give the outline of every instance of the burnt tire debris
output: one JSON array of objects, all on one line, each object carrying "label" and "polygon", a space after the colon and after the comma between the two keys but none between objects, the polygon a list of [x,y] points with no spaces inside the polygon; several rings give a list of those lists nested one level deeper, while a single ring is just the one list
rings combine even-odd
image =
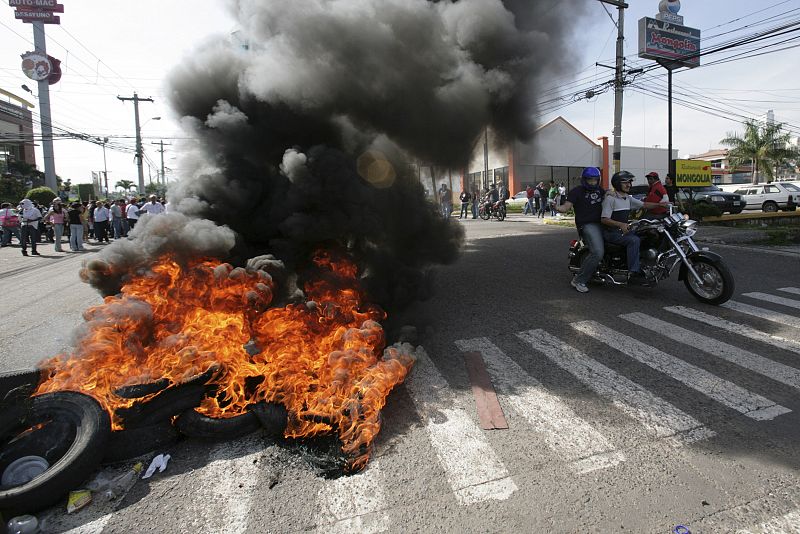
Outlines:
[{"label": "burnt tire debris", "polygon": [[[111,432],[110,417],[95,399],[81,393],[69,391],[42,394],[31,399],[30,407],[19,420],[7,421],[0,429],[2,448],[0,452],[0,472],[4,471],[14,461],[19,459],[21,454],[38,456],[47,460],[49,466],[45,471],[26,483],[11,487],[0,486],[0,511],[9,516],[35,512],[54,504],[70,491],[78,487],[99,464]],[[58,444],[68,444],[68,446],[53,446]]]}]

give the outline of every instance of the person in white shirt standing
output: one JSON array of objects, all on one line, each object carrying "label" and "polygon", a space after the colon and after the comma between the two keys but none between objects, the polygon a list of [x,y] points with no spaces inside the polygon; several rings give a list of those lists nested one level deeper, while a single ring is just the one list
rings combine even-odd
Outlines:
[{"label": "person in white shirt standing", "polygon": [[134,199],[131,199],[128,204],[126,208],[126,217],[128,224],[130,230],[133,230],[137,221],[138,221],[139,217],[138,213],[140,209],[136,203]]},{"label": "person in white shirt standing", "polygon": [[94,212],[94,221],[95,237],[99,243],[104,241],[108,244],[110,241],[108,236],[110,212],[108,208],[101,202],[99,202]]},{"label": "person in white shirt standing", "polygon": [[23,199],[20,204],[22,219],[21,235],[22,255],[28,257],[27,248],[27,243],[30,238],[31,246],[31,255],[40,255],[37,250],[37,243],[39,238],[38,233],[38,224],[42,217],[41,211],[35,207],[30,199]]},{"label": "person in white shirt standing", "polygon": [[156,215],[164,213],[164,206],[157,201],[156,195],[150,195],[149,200],[151,202],[146,203],[141,207],[142,211],[146,211],[149,215]]}]

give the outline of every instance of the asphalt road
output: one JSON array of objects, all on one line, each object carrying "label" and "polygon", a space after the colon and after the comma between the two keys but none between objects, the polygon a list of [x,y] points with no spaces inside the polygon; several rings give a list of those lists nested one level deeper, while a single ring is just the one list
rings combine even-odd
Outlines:
[{"label": "asphalt road", "polygon": [[[468,239],[461,261],[438,271],[436,296],[406,312],[400,321],[417,325],[423,350],[408,382],[389,396],[374,459],[362,474],[333,480],[322,478],[308,456],[291,445],[275,445],[259,435],[223,443],[183,442],[167,450],[173,458],[166,472],[136,484],[122,500],[96,503],[69,517],[59,507],[40,515],[46,532],[302,532],[674,532],[679,524],[694,532],[796,532],[800,523],[799,449],[800,425],[800,255],[743,247],[711,247],[726,258],[738,285],[730,308],[698,304],[676,279],[652,289],[592,287],[587,295],[570,288],[566,249],[575,230],[543,225],[518,215],[502,222],[464,221]],[[0,250],[0,279],[6,299],[1,337],[5,369],[29,365],[63,349],[84,308],[101,300],[76,278],[82,255],[18,259],[16,248]],[[465,350],[481,351],[509,425],[508,430],[481,431],[463,356]]]}]

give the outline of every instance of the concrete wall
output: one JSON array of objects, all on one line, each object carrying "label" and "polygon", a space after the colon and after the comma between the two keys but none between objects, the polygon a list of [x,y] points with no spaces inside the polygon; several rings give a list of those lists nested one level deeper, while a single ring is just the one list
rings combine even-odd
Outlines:
[{"label": "concrete wall", "polygon": [[517,165],[533,165],[574,167],[601,166],[602,156],[600,146],[592,142],[579,133],[565,121],[559,118],[538,130],[532,142],[518,144]]},{"label": "concrete wall", "polygon": [[[633,173],[636,177],[633,185],[647,185],[647,181],[645,175],[652,171],[658,172],[663,183],[665,177],[668,172],[668,149],[623,146],[621,149],[621,168]],[[678,159],[678,150],[673,148],[673,159]],[[610,166],[614,163],[610,161]]]}]

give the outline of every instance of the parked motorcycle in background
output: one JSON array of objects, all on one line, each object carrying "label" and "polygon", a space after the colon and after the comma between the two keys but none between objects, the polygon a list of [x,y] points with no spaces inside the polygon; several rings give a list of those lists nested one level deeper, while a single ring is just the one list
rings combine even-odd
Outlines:
[{"label": "parked motorcycle in background", "polygon": [[[642,271],[648,283],[652,286],[669,277],[675,269],[679,268],[679,278],[693,296],[704,303],[718,305],[728,301],[733,294],[735,287],[734,278],[720,255],[697,246],[693,239],[697,229],[697,223],[680,213],[673,213],[670,208],[670,215],[661,219],[641,219],[631,223],[631,230],[641,238],[640,259]],[[629,277],[625,247],[605,242],[605,255],[592,278],[594,282],[616,285],[627,285]],[[578,274],[582,263],[591,252],[581,239],[571,241],[569,253],[569,268],[572,273]]]}]

